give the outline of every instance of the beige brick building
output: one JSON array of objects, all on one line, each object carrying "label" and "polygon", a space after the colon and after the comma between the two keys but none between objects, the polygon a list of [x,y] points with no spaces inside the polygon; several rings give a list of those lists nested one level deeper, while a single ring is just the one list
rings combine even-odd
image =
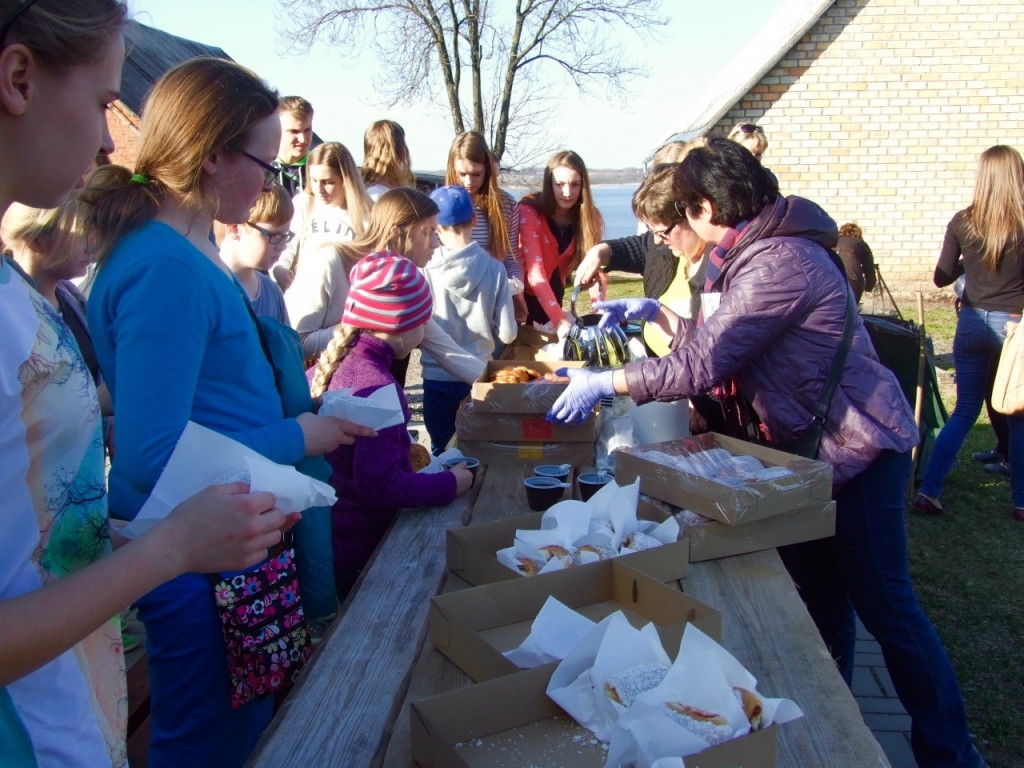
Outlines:
[{"label": "beige brick building", "polygon": [[1017,0],[793,0],[786,4],[693,108],[674,136],[725,135],[736,123],[753,122],[763,127],[771,144],[763,162],[777,174],[783,192],[817,200],[840,224],[854,219],[861,225],[891,289],[936,291],[931,276],[949,218],[970,203],[978,154],[993,144],[1009,144],[1024,152],[1024,2]]}]

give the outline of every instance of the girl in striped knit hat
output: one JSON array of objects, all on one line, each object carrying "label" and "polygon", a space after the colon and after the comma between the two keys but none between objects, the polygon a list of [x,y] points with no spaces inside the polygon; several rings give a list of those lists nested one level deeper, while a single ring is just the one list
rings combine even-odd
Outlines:
[{"label": "girl in striped knit hat", "polygon": [[313,374],[311,391],[315,398],[330,390],[351,388],[354,396],[365,397],[383,387],[395,384],[406,422],[380,430],[376,439],[357,438],[354,445],[341,447],[326,456],[333,469],[331,481],[339,499],[332,509],[332,531],[336,585],[340,598],[345,598],[400,508],[447,505],[471,487],[474,476],[461,464],[450,472],[419,474],[413,471],[410,459],[411,440],[407,429],[410,413],[404,392],[390,372],[391,361],[405,357],[422,342],[425,325],[432,314],[432,298],[426,279],[411,261],[389,250],[371,254],[355,264],[341,322]]}]

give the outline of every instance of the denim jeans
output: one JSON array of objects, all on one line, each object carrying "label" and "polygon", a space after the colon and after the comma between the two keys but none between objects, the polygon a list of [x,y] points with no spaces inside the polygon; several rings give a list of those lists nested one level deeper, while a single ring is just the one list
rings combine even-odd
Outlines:
[{"label": "denim jeans", "polygon": [[985,765],[970,739],[962,697],[952,666],[937,634],[917,601],[908,574],[904,494],[911,468],[910,454],[884,451],[869,467],[850,481],[834,496],[837,504],[836,535],[831,538],[778,549],[812,617],[848,685],[852,681],[856,636],[854,610],[878,641],[898,695],[912,719],[911,738],[913,751],[920,768],[976,768]]},{"label": "denim jeans", "polygon": [[432,451],[435,456],[442,453],[455,433],[455,420],[460,404],[471,393],[471,386],[462,382],[423,380],[424,399],[423,403],[424,423],[431,439]]},{"label": "denim jeans", "polygon": [[[1006,333],[1005,324],[1010,320],[1019,321],[1020,317],[1001,312],[991,312],[964,306],[959,315],[953,348],[957,398],[954,412],[937,437],[920,492],[930,498],[939,498],[944,480],[956,461],[956,457],[967,435],[979,416],[986,397],[990,393]],[[1024,507],[1024,417],[1007,417],[1009,432],[1009,459],[1011,467],[1011,489],[1014,507]]]}]

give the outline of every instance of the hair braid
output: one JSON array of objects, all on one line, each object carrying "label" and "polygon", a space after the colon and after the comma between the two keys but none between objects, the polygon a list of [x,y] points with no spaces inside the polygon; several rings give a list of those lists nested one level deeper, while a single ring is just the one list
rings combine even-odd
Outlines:
[{"label": "hair braid", "polygon": [[331,340],[318,361],[311,386],[311,394],[314,398],[322,395],[327,389],[333,376],[350,349],[358,339],[361,329],[339,323]]}]

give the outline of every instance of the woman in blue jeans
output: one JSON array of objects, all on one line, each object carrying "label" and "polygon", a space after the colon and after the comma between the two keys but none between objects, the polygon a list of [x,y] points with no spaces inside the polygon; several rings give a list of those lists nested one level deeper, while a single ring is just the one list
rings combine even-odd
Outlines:
[{"label": "woman in blue jeans", "polygon": [[[615,371],[568,370],[571,382],[548,416],[566,422],[584,419],[600,397],[626,393],[637,403],[674,400],[703,392],[739,389],[748,397],[771,442],[784,442],[811,429],[813,416],[842,337],[850,292],[844,270],[828,253],[839,238],[836,223],[812,201],[779,195],[777,183],[744,147],[724,139],[710,139],[706,147],[691,151],[669,182],[679,212],[702,239],[713,244],[703,295],[720,293],[717,310],[703,314],[690,342],[682,321],[656,299],[630,299],[599,304],[610,320],[641,319],[658,324],[672,340],[669,355],[634,363]],[[903,496],[910,473],[910,451],[919,439],[913,414],[893,374],[880,363],[858,315],[852,315],[853,338],[825,422],[817,457],[832,465],[837,515],[835,537],[780,551],[813,618],[847,682],[852,679],[856,611],[879,642],[899,696],[912,719],[912,747],[920,768],[977,768],[985,764],[972,743],[956,676],[938,637],[914,595],[908,572]]]},{"label": "woman in blue jeans", "polygon": [[[961,274],[967,275],[953,348],[957,394],[955,412],[939,434],[920,491],[913,503],[914,510],[927,514],[941,514],[944,510],[939,500],[944,479],[953,466],[965,438],[977,420],[986,397],[990,393],[1008,323],[1019,323],[1024,305],[1024,164],[1019,153],[1011,147],[999,145],[987,149],[981,156],[972,205],[956,214],[949,224],[933,280],[939,288],[953,284]],[[1014,520],[1024,523],[1024,417],[1009,417],[1009,457]]]}]

